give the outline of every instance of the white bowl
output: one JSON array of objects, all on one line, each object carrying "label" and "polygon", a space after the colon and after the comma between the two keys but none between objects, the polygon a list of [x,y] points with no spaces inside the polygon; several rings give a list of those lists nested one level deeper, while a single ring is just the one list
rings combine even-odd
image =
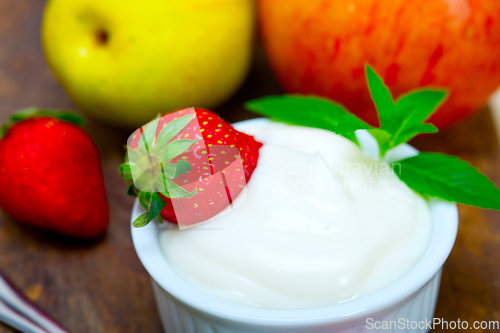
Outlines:
[{"label": "white bowl", "polygon": [[[449,255],[456,239],[458,224],[458,214],[456,204],[435,199],[431,199],[430,204],[433,225],[430,243],[422,258],[413,269],[397,282],[378,292],[346,303],[318,308],[302,310],[268,310],[241,306],[226,302],[210,296],[194,288],[177,275],[164,257],[160,246],[158,226],[153,223],[143,228],[132,228],[132,239],[139,258],[151,277],[159,314],[166,333],[216,333],[239,332],[311,333],[320,332],[428,332],[425,321],[432,321],[439,290],[442,266]],[[388,158],[394,160],[414,155],[418,152],[409,145],[401,145],[388,154]],[[364,150],[371,155],[375,154],[377,148],[367,133],[357,133]],[[377,322],[392,321],[401,326],[403,321],[410,324],[407,329],[400,326],[389,330],[375,329],[373,325]],[[251,127],[260,125],[267,120],[257,119],[233,124],[236,128],[243,131]],[[132,211],[132,221],[144,212],[137,200]]]}]

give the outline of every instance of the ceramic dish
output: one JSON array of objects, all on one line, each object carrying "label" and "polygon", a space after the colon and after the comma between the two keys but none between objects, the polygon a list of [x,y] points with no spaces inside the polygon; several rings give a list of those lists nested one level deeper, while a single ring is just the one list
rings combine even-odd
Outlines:
[{"label": "ceramic dish", "polygon": [[[203,333],[252,332],[298,333],[333,332],[376,332],[369,323],[387,321],[417,323],[432,320],[438,296],[442,266],[448,257],[456,239],[458,224],[458,216],[456,204],[435,199],[429,202],[433,224],[429,245],[422,258],[412,270],[394,284],[376,293],[345,303],[325,307],[302,310],[289,310],[285,311],[260,309],[235,305],[210,296],[194,288],[178,276],[166,260],[160,247],[159,234],[159,226],[154,222],[141,229],[132,228],[132,236],[134,245],[139,258],[151,277],[153,287],[160,317],[165,331],[169,333]],[[396,159],[414,155],[418,152],[409,145],[401,145],[387,155],[389,159]],[[376,148],[367,133],[361,133],[359,140],[366,152],[373,155]],[[265,118],[237,123],[232,125],[240,131],[262,124]],[[418,325],[422,328],[406,329],[398,327],[383,332],[428,332],[424,325]],[[132,221],[144,212],[137,200],[132,211]]]}]

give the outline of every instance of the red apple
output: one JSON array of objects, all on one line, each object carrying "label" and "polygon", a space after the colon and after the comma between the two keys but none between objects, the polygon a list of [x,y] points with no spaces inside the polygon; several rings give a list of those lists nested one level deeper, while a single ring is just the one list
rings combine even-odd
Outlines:
[{"label": "red apple", "polygon": [[328,97],[343,104],[354,113],[373,124],[377,123],[376,113],[366,86],[363,66],[367,61],[381,74],[396,97],[412,89],[423,86],[445,87],[450,89],[450,98],[430,120],[441,129],[475,112],[483,106],[490,95],[500,84],[500,0],[263,0],[259,0],[260,24],[267,55],[280,82],[286,91],[291,93],[314,94]]}]

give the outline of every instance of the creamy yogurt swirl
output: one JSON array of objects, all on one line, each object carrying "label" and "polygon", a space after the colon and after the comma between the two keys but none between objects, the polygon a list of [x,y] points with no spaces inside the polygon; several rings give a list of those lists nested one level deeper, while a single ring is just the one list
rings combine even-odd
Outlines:
[{"label": "creamy yogurt swirl", "polygon": [[215,297],[235,304],[268,309],[303,309],[339,304],[376,292],[395,282],[409,272],[424,254],[430,238],[431,218],[428,203],[404,184],[386,163],[380,162],[365,154],[349,140],[328,131],[269,122],[246,132],[265,144],[260,150],[258,165],[247,187],[246,199],[240,194],[239,204],[234,210],[209,222],[184,231],[174,227],[161,231],[160,240],[165,257],[179,275],[196,288]]}]

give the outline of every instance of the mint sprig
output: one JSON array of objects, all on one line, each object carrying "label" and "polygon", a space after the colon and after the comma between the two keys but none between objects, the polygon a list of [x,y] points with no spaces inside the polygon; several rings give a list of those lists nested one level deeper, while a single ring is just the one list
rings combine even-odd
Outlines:
[{"label": "mint sprig", "polygon": [[[439,130],[427,121],[445,101],[448,95],[446,90],[431,88],[423,88],[411,91],[394,100],[390,91],[381,78],[368,64],[366,70],[367,84],[380,120],[380,127],[373,127],[362,121],[339,104],[329,100],[312,96],[291,95],[271,96],[249,101],[244,106],[251,111],[269,117],[274,120],[291,124],[324,129],[343,136],[359,145],[355,135],[356,130],[367,129],[378,142],[380,158],[384,157],[388,151],[423,133],[435,133]],[[390,163],[396,174],[406,185],[424,196],[437,197],[447,200],[488,209],[500,210],[500,190],[485,176],[466,162],[456,157],[433,153],[421,153],[416,156]]]},{"label": "mint sprig", "polygon": [[379,143],[380,154],[382,157],[391,149],[403,143],[407,142],[416,136],[423,133],[435,133],[439,131],[433,124],[425,123],[444,101],[447,97],[447,92],[444,90],[430,89],[417,89],[402,96],[395,102],[389,89],[371,67],[366,66],[366,70],[368,85],[369,89],[380,119],[380,129],[384,131],[377,130],[372,132]]}]

